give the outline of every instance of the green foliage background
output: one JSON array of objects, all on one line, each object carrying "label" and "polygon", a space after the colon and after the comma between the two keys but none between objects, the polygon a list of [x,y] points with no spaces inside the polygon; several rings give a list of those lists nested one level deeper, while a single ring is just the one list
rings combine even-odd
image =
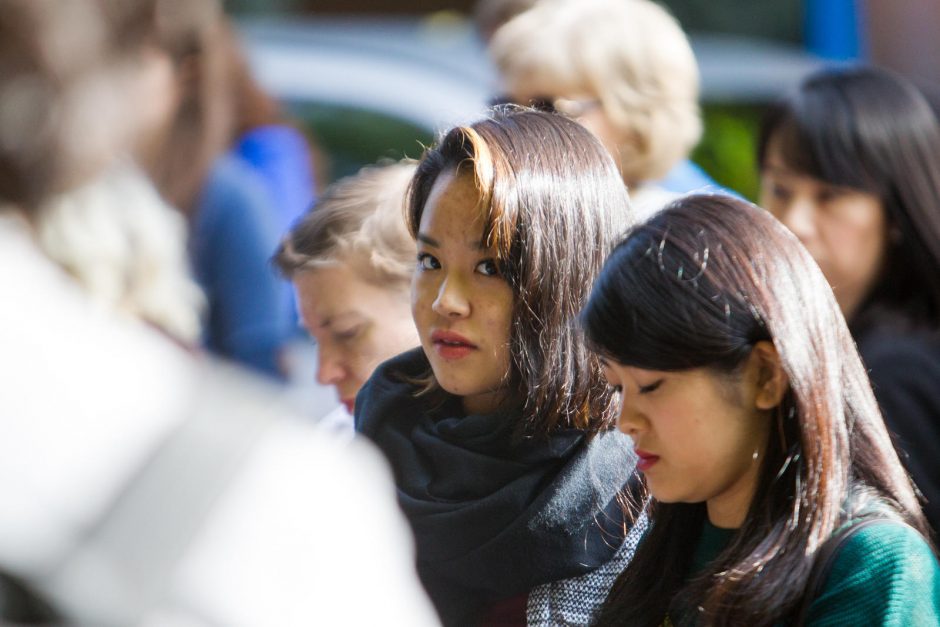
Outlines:
[{"label": "green foliage background", "polygon": [[[326,169],[320,169],[324,183],[355,173],[359,168],[382,159],[420,158],[424,146],[430,145],[435,139],[432,134],[414,125],[376,113],[343,107],[320,104],[304,104],[289,107],[295,118],[309,130],[313,141],[327,157]],[[754,160],[761,107],[756,105],[725,103],[703,105],[704,134],[691,158],[722,186],[736,191],[750,200],[757,200],[758,178]]]}]

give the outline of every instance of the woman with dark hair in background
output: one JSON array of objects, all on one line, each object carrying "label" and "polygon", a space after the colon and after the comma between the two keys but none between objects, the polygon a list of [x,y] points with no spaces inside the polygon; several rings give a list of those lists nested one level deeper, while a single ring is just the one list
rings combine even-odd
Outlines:
[{"label": "woman with dark hair in background", "polygon": [[417,268],[412,285],[412,310],[422,347],[382,364],[356,398],[356,427],[386,452],[395,473],[400,502],[416,533],[419,573],[446,625],[525,624],[528,593],[538,585],[585,574],[615,559],[629,524],[616,498],[632,473],[627,439],[616,433],[600,433],[612,426],[615,399],[603,381],[599,365],[570,321],[576,316],[605,257],[632,217],[627,195],[612,158],[588,130],[562,116],[521,109],[504,109],[481,121],[451,130],[421,160],[413,182],[406,217],[418,245]]},{"label": "woman with dark hair in background", "polygon": [[[940,620],[940,568],[926,538],[928,528],[910,482],[892,446],[853,340],[822,273],[797,239],[765,211],[729,196],[686,196],[629,233],[604,266],[582,318],[588,339],[602,358],[608,382],[622,395],[619,428],[632,437],[650,499],[646,505],[651,526],[632,560],[611,591],[599,622],[605,625],[715,625],[832,624],[928,625]],[[827,568],[821,555],[835,555]]]},{"label": "woman with dark hair in background", "polygon": [[797,91],[771,109],[764,123],[759,146],[759,161],[762,173],[761,204],[788,226],[813,255],[831,285],[859,348],[890,431],[915,482],[925,498],[925,513],[935,532],[940,528],[940,309],[940,127],[926,100],[911,83],[884,70],[865,67],[821,72],[807,78]]}]

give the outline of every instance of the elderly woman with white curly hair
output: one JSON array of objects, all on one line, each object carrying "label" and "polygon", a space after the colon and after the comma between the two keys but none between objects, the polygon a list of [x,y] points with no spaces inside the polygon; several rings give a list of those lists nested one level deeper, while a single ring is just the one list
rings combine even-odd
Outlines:
[{"label": "elderly woman with white curly hair", "polygon": [[[713,183],[685,159],[701,137],[702,127],[699,106],[699,70],[689,42],[677,21],[662,7],[647,0],[539,0],[496,30],[489,43],[489,51],[501,75],[510,101],[559,111],[573,118],[593,132],[611,152],[628,187],[634,206],[641,215],[656,211],[679,192],[686,192]],[[684,180],[676,184],[673,178],[678,175]]]}]

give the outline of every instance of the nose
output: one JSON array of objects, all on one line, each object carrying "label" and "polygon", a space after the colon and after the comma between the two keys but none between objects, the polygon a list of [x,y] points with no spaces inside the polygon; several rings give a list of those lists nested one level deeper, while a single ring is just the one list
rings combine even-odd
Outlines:
[{"label": "nose", "polygon": [[342,361],[333,351],[320,343],[318,347],[318,360],[316,377],[316,381],[322,385],[335,385],[342,381],[347,375],[347,370]]},{"label": "nose", "polygon": [[432,309],[439,315],[450,318],[467,317],[470,313],[470,305],[465,288],[457,277],[451,276],[444,279],[438,291],[438,294],[432,305]]},{"label": "nose", "polygon": [[625,434],[634,437],[642,430],[644,422],[641,414],[626,404],[622,402],[617,424],[619,430]]},{"label": "nose", "polygon": [[808,198],[804,196],[795,196],[784,208],[779,217],[780,221],[804,243],[808,242],[814,237],[816,225],[815,221],[816,215],[816,211],[814,203]]}]

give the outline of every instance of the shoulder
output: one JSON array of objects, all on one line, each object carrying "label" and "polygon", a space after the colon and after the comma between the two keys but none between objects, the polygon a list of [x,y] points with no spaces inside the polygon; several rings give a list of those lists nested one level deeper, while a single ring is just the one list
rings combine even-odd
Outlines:
[{"label": "shoulder", "polygon": [[874,332],[859,338],[858,346],[860,354],[871,379],[873,389],[890,422],[906,421],[926,412],[930,414],[940,414],[940,395],[936,383],[940,378],[940,341],[934,336],[916,333],[912,334],[885,332]]},{"label": "shoulder", "polygon": [[291,126],[279,124],[274,124],[254,128],[240,136],[236,148],[237,153],[252,163],[266,163],[275,159],[287,157],[298,158],[306,162],[307,148],[307,141],[299,130]]},{"label": "shoulder", "polygon": [[257,216],[266,214],[269,201],[263,180],[250,164],[233,152],[229,152],[219,157],[212,165],[199,199],[197,222],[215,219],[224,216],[240,219],[246,216]]},{"label": "shoulder", "polygon": [[[337,439],[297,419],[282,419],[260,435],[229,488],[216,501],[203,530],[181,565],[179,597],[201,600],[202,608],[223,624],[270,624],[286,617],[323,624],[434,624],[433,612],[417,580],[414,569],[414,545],[406,522],[398,510],[388,466],[375,449],[362,441]],[[237,546],[241,568],[231,568],[231,553]],[[357,603],[364,589],[370,590],[372,603]]]},{"label": "shoulder", "polygon": [[858,348],[866,367],[875,375],[898,378],[910,374],[916,374],[922,367],[934,371],[940,369],[940,338],[926,333],[906,333],[883,330],[876,330],[858,337]]},{"label": "shoulder", "polygon": [[909,526],[893,521],[886,521],[865,527],[850,537],[836,557],[822,593],[812,606],[810,613],[810,622],[815,625],[844,624],[877,624],[888,625],[935,624],[940,618],[940,567],[928,544],[920,534]]}]

